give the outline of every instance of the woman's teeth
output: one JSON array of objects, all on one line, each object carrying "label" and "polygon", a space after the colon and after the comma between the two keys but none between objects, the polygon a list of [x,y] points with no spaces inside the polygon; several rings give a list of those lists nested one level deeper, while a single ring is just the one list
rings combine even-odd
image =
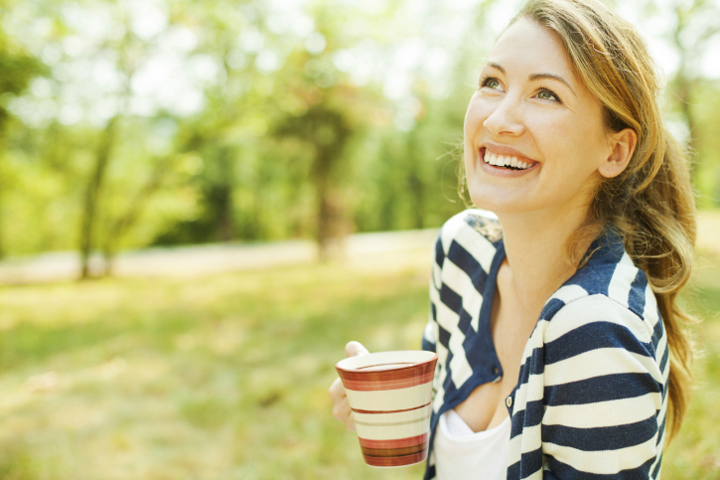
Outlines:
[{"label": "woman's teeth", "polygon": [[494,154],[486,149],[485,151],[484,158],[485,163],[496,166],[501,167],[509,167],[514,168],[519,170],[523,170],[528,168],[533,165],[519,160],[517,157],[511,156],[498,155]]}]

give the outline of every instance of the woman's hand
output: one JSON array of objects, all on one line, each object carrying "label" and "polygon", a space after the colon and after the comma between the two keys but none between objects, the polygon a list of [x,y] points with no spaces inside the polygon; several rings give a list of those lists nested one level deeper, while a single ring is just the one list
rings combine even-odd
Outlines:
[{"label": "woman's hand", "polygon": [[[355,427],[351,413],[351,409],[349,405],[344,387],[340,378],[337,378],[331,386],[328,393],[333,404],[332,413],[335,418],[345,423],[347,429],[354,431]],[[368,350],[361,344],[355,341],[351,341],[345,345],[346,357],[369,354]]]}]

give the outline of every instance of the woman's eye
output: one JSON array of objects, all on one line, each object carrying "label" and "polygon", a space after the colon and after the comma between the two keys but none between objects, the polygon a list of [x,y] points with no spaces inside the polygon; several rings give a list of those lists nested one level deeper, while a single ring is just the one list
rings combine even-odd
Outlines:
[{"label": "woman's eye", "polygon": [[560,102],[560,100],[558,96],[551,91],[549,90],[542,90],[538,93],[537,97],[542,100],[547,100]]},{"label": "woman's eye", "polygon": [[481,81],[481,87],[487,87],[493,89],[497,89],[501,87],[499,82],[496,78],[490,77],[486,78]]}]

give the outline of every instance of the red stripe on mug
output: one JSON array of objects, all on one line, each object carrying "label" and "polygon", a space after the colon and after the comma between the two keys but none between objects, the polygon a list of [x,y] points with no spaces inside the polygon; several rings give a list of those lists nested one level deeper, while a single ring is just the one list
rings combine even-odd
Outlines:
[{"label": "red stripe on mug", "polygon": [[379,457],[364,455],[365,462],[369,465],[380,467],[388,467],[412,465],[423,461],[427,458],[428,450],[423,450],[425,451],[416,454],[393,457]]},{"label": "red stripe on mug", "polygon": [[421,444],[428,441],[429,437],[429,433],[425,433],[417,436],[388,440],[376,440],[366,439],[359,437],[359,442],[361,447],[372,448],[401,448]]},{"label": "red stripe on mug", "polygon": [[346,389],[356,391],[374,391],[393,390],[412,387],[425,384],[432,382],[434,375],[432,371],[430,373],[422,376],[412,377],[403,379],[389,380],[358,380],[346,379],[341,375],[343,385]]},{"label": "red stripe on mug", "polygon": [[359,369],[349,370],[337,368],[340,375],[343,380],[378,382],[386,382],[412,378],[416,376],[420,376],[433,375],[435,368],[435,362],[430,362],[420,365],[415,365],[388,370],[367,370]]},{"label": "red stripe on mug", "polygon": [[428,406],[433,402],[428,402],[427,404],[416,407],[406,409],[396,410],[366,410],[351,408],[353,412],[361,414],[384,414],[401,413],[421,409]]},{"label": "red stripe on mug", "polygon": [[392,448],[376,449],[364,447],[361,446],[362,452],[365,456],[376,457],[397,457],[416,454],[423,452],[428,449],[429,443],[425,441],[424,443],[412,446],[399,448]]}]

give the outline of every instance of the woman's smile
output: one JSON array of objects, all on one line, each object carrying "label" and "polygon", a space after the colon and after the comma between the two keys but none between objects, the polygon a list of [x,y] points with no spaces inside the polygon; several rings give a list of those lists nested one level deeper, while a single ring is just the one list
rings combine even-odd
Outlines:
[{"label": "woman's smile", "polygon": [[517,177],[527,174],[540,168],[540,162],[535,161],[524,156],[513,150],[506,147],[492,147],[494,150],[488,147],[481,147],[479,150],[480,167],[489,174],[504,177]]}]

